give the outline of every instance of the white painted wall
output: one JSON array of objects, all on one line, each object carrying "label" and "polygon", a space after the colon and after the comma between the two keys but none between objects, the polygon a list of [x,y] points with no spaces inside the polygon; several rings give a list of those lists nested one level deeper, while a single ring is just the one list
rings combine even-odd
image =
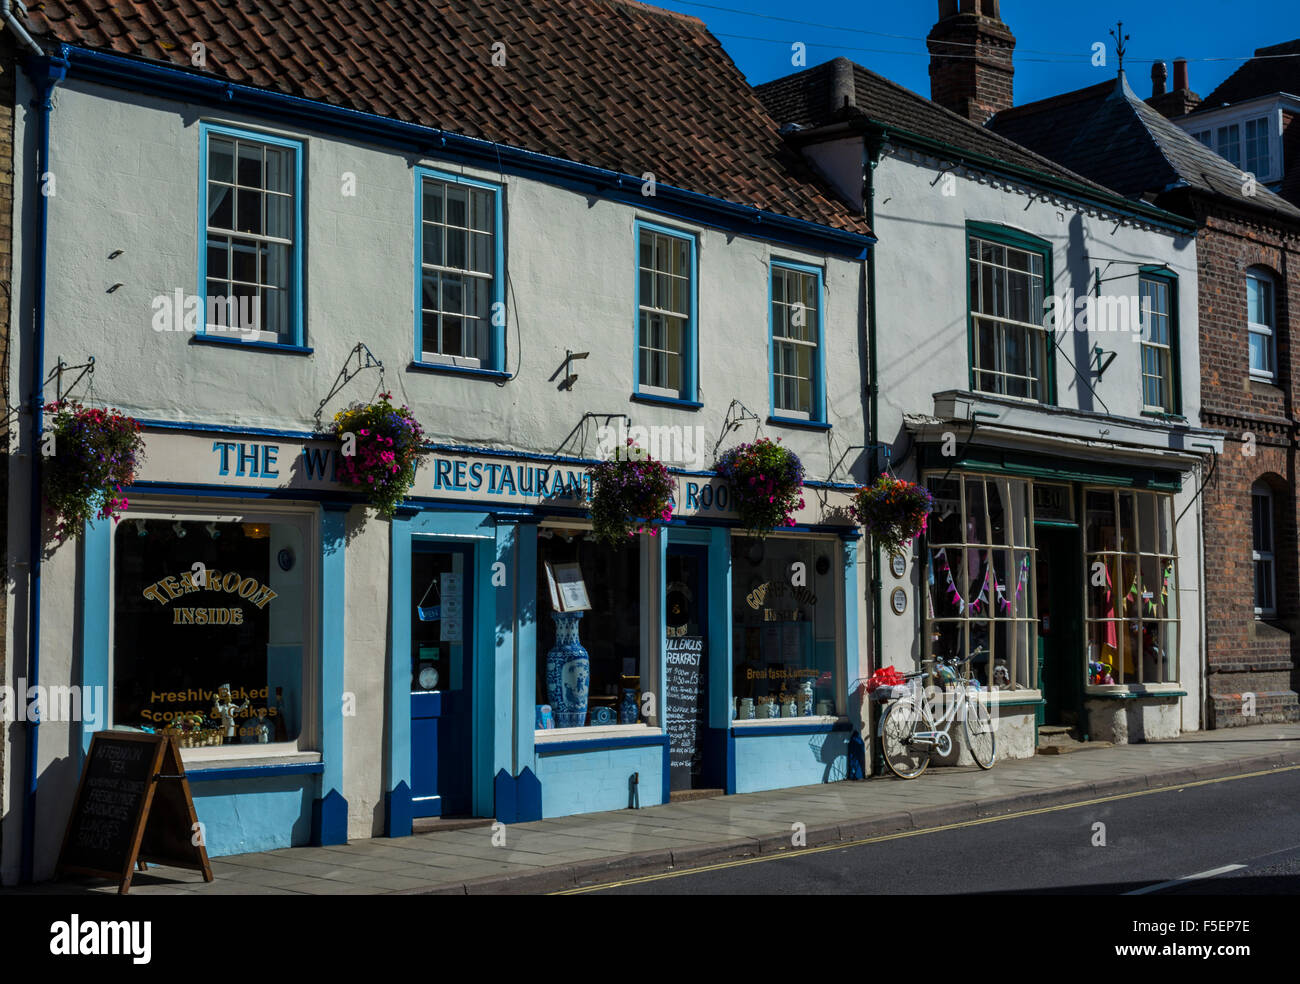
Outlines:
[{"label": "white painted wall", "polygon": [[[874,231],[880,241],[875,250],[880,378],[879,439],[893,445],[895,458],[907,451],[911,440],[903,431],[903,414],[935,414],[934,393],[970,389],[969,369],[966,222],[973,221],[1002,225],[1040,237],[1052,243],[1052,278],[1046,293],[1086,295],[1098,268],[1103,279],[1136,273],[1139,265],[1165,262],[1178,277],[1178,327],[1181,346],[1182,414],[1196,427],[1200,413],[1196,254],[1194,237],[1136,225],[1062,201],[1049,201],[1028,189],[958,168],[950,195],[945,195],[941,174],[948,165],[901,148],[890,148],[875,170]],[[1100,381],[1088,374],[1095,396],[1063,355],[1056,354],[1057,406],[1136,418],[1141,415],[1140,345],[1127,334],[1084,332],[1066,339],[1060,347],[1083,370],[1095,345],[1119,353]],[[1190,695],[1181,701],[1183,730],[1197,729],[1200,700],[1200,622],[1199,507],[1187,509],[1177,527],[1181,613],[1180,682]],[[910,669],[919,656],[921,563],[912,563],[910,573],[912,603],[903,617],[889,611],[887,593],[899,582],[884,574],[883,663]],[[1203,477],[1197,473],[1183,475],[1184,491],[1175,498],[1175,515],[1191,503]],[[1103,297],[1137,293],[1136,275],[1101,283]],[[914,455],[899,472],[905,477],[916,479]],[[965,427],[956,435],[959,444],[966,440]]]},{"label": "white painted wall", "polygon": [[[56,90],[50,154],[57,192],[50,198],[46,365],[95,357],[94,397],[136,417],[305,430],[356,342],[363,340],[386,367],[384,384],[412,408],[433,441],[594,456],[598,434],[592,424],[566,443],[585,411],[629,415],[633,424],[701,427],[711,453],[733,398],[765,420],[769,413],[769,260],[781,257],[825,268],[823,309],[830,433],[763,426],[803,457],[809,478],[848,481],[864,438],[859,349],[863,268],[860,262],[771,246],[760,240],[677,222],[667,223],[698,234],[700,398],[705,408],[693,412],[633,403],[635,218],[667,222],[656,214],[531,181],[474,169],[472,176],[504,185],[508,277],[507,383],[406,371],[414,356],[414,165],[459,171],[455,164],[342,142],[311,132],[269,128],[253,120],[74,81]],[[200,120],[265,130],[305,141],[306,335],[311,357],[191,343],[186,333],[155,333],[153,297],[197,290]],[[383,679],[388,611],[388,526],[374,520],[348,546],[345,688],[357,694],[357,716],[345,719],[345,786],[351,834],[363,837],[378,826],[383,796]],[[56,551],[44,566],[42,661],[46,682],[68,681],[76,644],[78,553],[73,542]],[[17,77],[15,213],[31,223],[35,128],[30,85]],[[28,519],[26,457],[9,457],[9,570],[24,572]],[[9,390],[27,398],[31,293],[14,306]],[[9,796],[23,772],[7,734],[4,815],[4,881],[16,876],[19,829]],[[7,595],[11,677],[26,664],[22,590],[15,586]],[[70,731],[47,724],[41,736],[40,770],[68,770]],[[325,408],[324,421],[350,400],[369,399],[378,391],[379,374],[367,371]],[[549,380],[568,349],[590,352],[570,393]],[[46,784],[45,802],[66,807],[75,775]],[[15,253],[15,284],[27,283],[30,252]],[[723,441],[723,447],[755,436],[749,423]],[[356,174],[356,197],[341,195],[343,173]]]}]

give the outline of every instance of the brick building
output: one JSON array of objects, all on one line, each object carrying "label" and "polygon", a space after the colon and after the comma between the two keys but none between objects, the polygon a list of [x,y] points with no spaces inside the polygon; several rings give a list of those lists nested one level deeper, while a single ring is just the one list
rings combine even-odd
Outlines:
[{"label": "brick building", "polygon": [[[1278,72],[1300,75],[1300,59],[1269,59],[1247,74],[1272,92],[1236,94],[1263,106],[1246,118],[1213,120],[1228,113],[1218,92],[1243,88],[1231,79],[1202,101],[1190,90],[1185,63],[1175,63],[1174,90],[1165,92],[1163,65],[1153,70],[1153,94],[1148,102],[1134,94],[1121,72],[1118,79],[997,113],[988,124],[992,129],[1130,198],[1150,202],[1196,221],[1202,423],[1224,432],[1224,452],[1216,461],[1203,490],[1205,521],[1207,725],[1215,727],[1300,719],[1294,668],[1300,651],[1300,594],[1297,587],[1297,386],[1300,382],[1300,354],[1291,344],[1291,328],[1300,310],[1300,210],[1282,194],[1297,187],[1295,165],[1289,183],[1281,163],[1284,143],[1294,145],[1296,100],[1282,95]],[[1178,126],[1161,114],[1179,114]]]}]

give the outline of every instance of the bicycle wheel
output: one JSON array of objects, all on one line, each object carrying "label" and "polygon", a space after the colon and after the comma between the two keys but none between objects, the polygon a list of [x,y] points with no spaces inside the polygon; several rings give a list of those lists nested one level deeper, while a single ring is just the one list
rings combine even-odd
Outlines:
[{"label": "bicycle wheel", "polygon": [[923,719],[919,709],[913,701],[904,699],[896,702],[886,709],[880,725],[883,756],[887,767],[900,779],[914,779],[926,770],[930,759],[930,752],[927,746],[912,741],[911,737],[914,732],[921,729]]},{"label": "bicycle wheel", "polygon": [[992,718],[987,703],[968,693],[964,708],[963,722],[967,745],[977,765],[982,769],[988,770],[994,766],[996,751],[995,733]]}]

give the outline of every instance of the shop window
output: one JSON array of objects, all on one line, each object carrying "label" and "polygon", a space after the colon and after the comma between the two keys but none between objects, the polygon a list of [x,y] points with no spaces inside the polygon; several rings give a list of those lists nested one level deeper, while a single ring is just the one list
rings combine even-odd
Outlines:
[{"label": "shop window", "polygon": [[1088,683],[1143,684],[1177,681],[1178,623],[1177,568],[1172,497],[1166,494],[1107,489],[1086,489],[1084,511],[1087,568],[1085,580],[1088,661],[1102,670],[1089,672]]},{"label": "shop window", "polygon": [[[654,637],[656,614],[643,595],[651,583],[648,568],[651,556],[638,537],[617,548],[595,542],[589,529],[543,525],[538,534],[537,697],[537,705],[552,704],[547,687],[548,654],[556,644],[557,633],[549,582],[552,577],[571,585],[561,596],[572,598],[584,593],[590,606],[577,621],[578,639],[589,655],[589,671],[586,717],[574,727],[655,722],[640,712],[652,706],[642,700],[645,691],[654,691],[646,640]],[[562,707],[552,706],[554,726],[562,726]],[[575,592],[574,583],[580,576],[581,592]]]},{"label": "shop window", "polygon": [[1005,690],[1037,688],[1037,625],[1033,597],[1035,589],[1035,556],[1029,482],[1021,480],[975,475],[948,477],[934,473],[926,479],[935,500],[929,524],[927,546],[926,625],[931,655],[945,659],[970,657],[969,672],[982,686]]},{"label": "shop window", "polygon": [[205,293],[204,334],[219,338],[302,346],[301,249],[301,143],[207,124],[201,127],[202,184],[205,248],[201,256],[200,281]]},{"label": "shop window", "polygon": [[1048,248],[1014,234],[992,232],[968,238],[968,285],[971,326],[972,380],[977,391],[1046,402],[1051,398],[1048,374],[1049,366],[1047,333],[1043,326]]},{"label": "shop window", "polygon": [[739,716],[749,718],[747,700],[755,702],[755,717],[801,716],[807,706],[807,684],[812,683],[812,710],[818,714],[833,714],[835,695],[834,667],[839,635],[836,617],[836,562],[839,546],[835,540],[770,536],[762,539],[732,536],[733,695],[743,709]]},{"label": "shop window", "polygon": [[112,704],[115,727],[184,730],[182,746],[261,745],[295,742],[303,731],[305,643],[313,604],[308,582],[304,526],[290,520],[230,521],[168,517],[131,519],[118,525],[114,537]]},{"label": "shop window", "polygon": [[1274,519],[1273,496],[1267,486],[1257,482],[1252,489],[1252,556],[1254,567],[1254,609],[1257,617],[1271,618],[1276,616],[1276,591],[1274,541]]},{"label": "shop window", "polygon": [[502,272],[500,188],[458,176],[417,168],[418,259],[417,268],[417,349],[421,363],[473,369],[501,370],[504,341],[504,280]]}]

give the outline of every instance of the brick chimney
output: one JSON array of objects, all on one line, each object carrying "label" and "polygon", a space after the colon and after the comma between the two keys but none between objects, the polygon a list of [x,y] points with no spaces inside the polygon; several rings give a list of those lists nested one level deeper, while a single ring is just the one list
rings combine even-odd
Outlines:
[{"label": "brick chimney", "polygon": [[939,0],[939,19],[926,40],[930,54],[931,97],[933,101],[981,125],[996,112],[1013,106],[1013,53],[1016,40],[1000,17],[999,0]]},{"label": "brick chimney", "polygon": [[1176,58],[1173,63],[1173,73],[1172,88],[1169,92],[1164,91],[1164,66],[1162,62],[1156,62],[1152,68],[1153,94],[1146,102],[1153,108],[1169,119],[1185,115],[1198,107],[1202,100],[1200,96],[1190,90],[1187,60],[1184,58]]}]

